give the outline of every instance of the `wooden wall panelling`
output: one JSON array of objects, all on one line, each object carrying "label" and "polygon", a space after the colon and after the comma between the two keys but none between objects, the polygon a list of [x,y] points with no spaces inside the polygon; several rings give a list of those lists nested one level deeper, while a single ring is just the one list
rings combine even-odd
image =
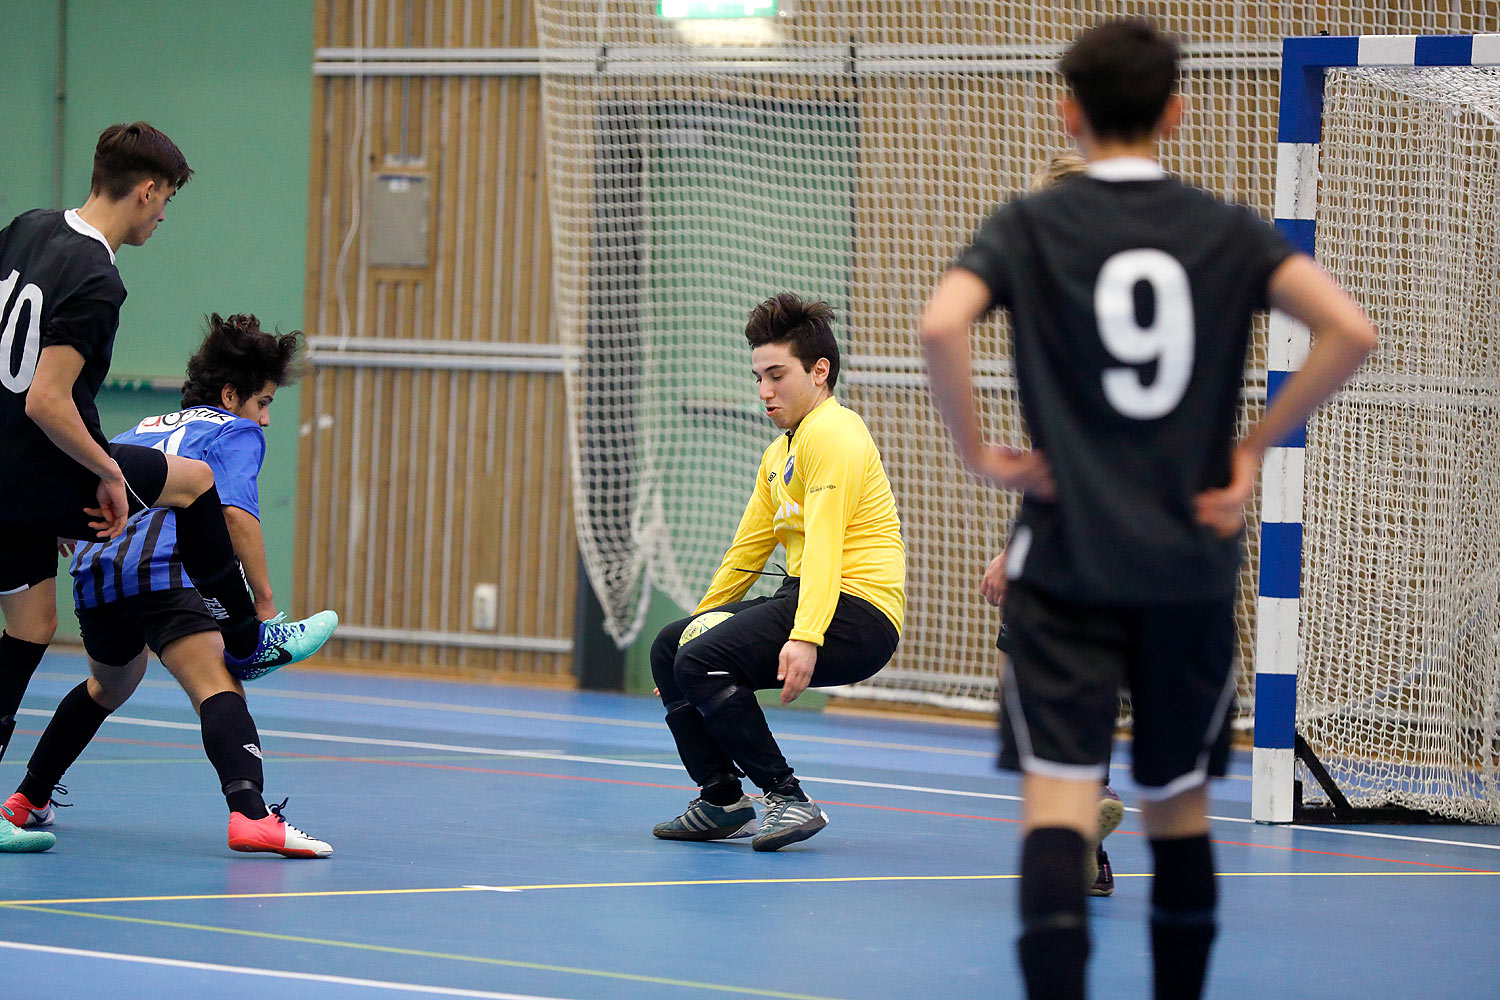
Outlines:
[{"label": "wooden wall panelling", "polygon": [[[485,346],[509,343],[550,344],[550,242],[541,171],[538,79],[519,76],[326,76],[315,89],[306,316],[319,353],[304,400],[299,495],[299,601],[339,608],[350,628],[328,648],[341,661],[570,683],[568,653],[474,647],[442,636],[482,642],[488,633],[473,631],[470,610],[474,583],[500,585],[498,634],[565,641],[571,634],[575,554],[564,447],[563,383],[559,372],[467,370],[436,357],[428,367],[384,367],[377,360],[338,356],[341,332],[371,351],[383,342],[439,341],[445,354],[483,360]],[[318,47],[509,46],[535,44],[530,3],[390,0],[325,0],[318,6]],[[348,249],[340,282],[339,256],[369,175],[389,171],[426,173],[431,183],[428,268],[370,268],[362,226]],[[360,628],[441,634],[415,642],[357,634]]]}]

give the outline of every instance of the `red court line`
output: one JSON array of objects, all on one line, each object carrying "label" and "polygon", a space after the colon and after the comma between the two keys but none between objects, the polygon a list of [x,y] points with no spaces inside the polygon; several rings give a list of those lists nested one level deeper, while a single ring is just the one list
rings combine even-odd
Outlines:
[{"label": "red court line", "polygon": [[[427,762],[400,761],[378,758],[340,756],[283,751],[265,751],[267,757],[310,759],[347,763],[364,763],[386,766],[538,778],[686,791],[697,791],[696,786],[639,781]],[[1500,874],[1494,870],[1445,865],[1430,862],[1353,854],[1281,845],[1261,844],[1213,839],[1214,844],[1252,849],[1300,853],[1385,864],[1395,864],[1471,873]],[[1020,824],[1018,819],[822,799],[824,805],[999,823]],[[111,737],[96,737],[95,742],[168,748],[202,750],[201,745]],[[1115,835],[1143,837],[1143,832],[1119,830]]]},{"label": "red court line", "polygon": [[1236,846],[1284,851],[1292,851],[1332,857],[1388,863],[1392,863],[1472,873],[1498,874],[1492,869],[1474,868],[1444,865],[1428,862],[1388,858],[1381,858],[1304,848],[1298,848],[1280,845],[1252,844],[1217,839],[1214,843]]}]

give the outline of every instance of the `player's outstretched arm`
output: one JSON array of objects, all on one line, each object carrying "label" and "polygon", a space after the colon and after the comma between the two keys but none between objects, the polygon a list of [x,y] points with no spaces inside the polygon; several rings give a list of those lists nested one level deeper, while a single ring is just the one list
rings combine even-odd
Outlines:
[{"label": "player's outstretched arm", "polygon": [[1284,261],[1272,274],[1268,289],[1270,304],[1308,327],[1313,337],[1306,363],[1285,382],[1261,420],[1235,450],[1230,483],[1222,489],[1207,491],[1197,497],[1198,516],[1201,521],[1225,536],[1239,532],[1244,505],[1252,494],[1264,452],[1299,426],[1320,404],[1339,390],[1376,346],[1376,330],[1357,304],[1306,254],[1297,254]]},{"label": "player's outstretched arm", "polygon": [[254,600],[257,617],[264,621],[274,618],[277,612],[272,592],[261,524],[258,518],[237,506],[225,505],[223,511],[235,554],[239,560]]},{"label": "player's outstretched arm", "polygon": [[32,383],[27,392],[25,412],[56,446],[100,478],[98,493],[98,521],[90,523],[104,539],[116,537],[123,528],[128,515],[128,505],[123,476],[117,463],[89,434],[72,396],[73,387],[84,365],[84,358],[75,348],[64,345],[52,345],[43,348],[39,355]]},{"label": "player's outstretched arm", "polygon": [[1053,487],[1050,470],[1041,454],[985,443],[980,426],[973,391],[969,336],[971,325],[985,314],[991,301],[990,289],[980,277],[963,268],[955,268],[946,273],[935,290],[921,318],[920,333],[932,396],[966,468],[1006,488],[1019,490],[1045,498],[1052,497]]}]

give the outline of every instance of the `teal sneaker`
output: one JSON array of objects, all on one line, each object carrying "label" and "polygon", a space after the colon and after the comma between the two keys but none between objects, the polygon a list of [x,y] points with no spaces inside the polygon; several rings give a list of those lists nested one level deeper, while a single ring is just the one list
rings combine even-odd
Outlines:
[{"label": "teal sneaker", "polygon": [[738,802],[726,807],[709,803],[700,798],[694,799],[682,814],[671,820],[657,825],[653,828],[653,835],[661,839],[695,841],[707,841],[723,839],[737,839],[753,836],[758,828],[755,810],[749,798],[742,795]]},{"label": "teal sneaker", "polygon": [[828,825],[828,817],[815,803],[798,799],[775,792],[766,792],[763,799],[765,810],[759,833],[752,839],[751,846],[756,851],[762,852],[775,851],[787,845],[808,839]]},{"label": "teal sneaker", "polygon": [[55,846],[56,838],[53,833],[36,830],[24,830],[5,820],[0,820],[0,853],[32,853],[46,851]]},{"label": "teal sneaker", "polygon": [[274,621],[261,623],[259,641],[255,650],[248,656],[242,659],[225,652],[224,658],[231,674],[241,681],[252,681],[289,664],[302,661],[314,655],[332,635],[338,624],[338,616],[333,610],[325,610],[300,621]]}]

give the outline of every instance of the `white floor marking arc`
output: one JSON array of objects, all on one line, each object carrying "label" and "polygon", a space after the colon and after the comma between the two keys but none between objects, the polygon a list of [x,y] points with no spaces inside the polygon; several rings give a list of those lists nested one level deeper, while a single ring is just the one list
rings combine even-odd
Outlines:
[{"label": "white floor marking arc", "polygon": [[71,948],[0,940],[0,948],[185,969],[362,987],[381,990],[393,990],[430,995],[476,998],[483,1000],[567,1000],[563,998],[474,990],[356,978],[332,975],[275,970]]},{"label": "white floor marking arc", "polygon": [[[585,724],[666,732],[668,728],[664,722],[626,719],[481,706],[346,694],[302,692],[256,686],[255,696],[308,701],[319,701],[398,708]],[[777,735],[781,740],[868,748],[986,758],[993,756],[993,751],[862,740],[849,738],[790,733]],[[176,682],[147,679],[141,685],[165,689],[178,690]],[[58,679],[65,679],[61,674],[51,674]],[[36,676],[50,676],[44,672]]]}]

